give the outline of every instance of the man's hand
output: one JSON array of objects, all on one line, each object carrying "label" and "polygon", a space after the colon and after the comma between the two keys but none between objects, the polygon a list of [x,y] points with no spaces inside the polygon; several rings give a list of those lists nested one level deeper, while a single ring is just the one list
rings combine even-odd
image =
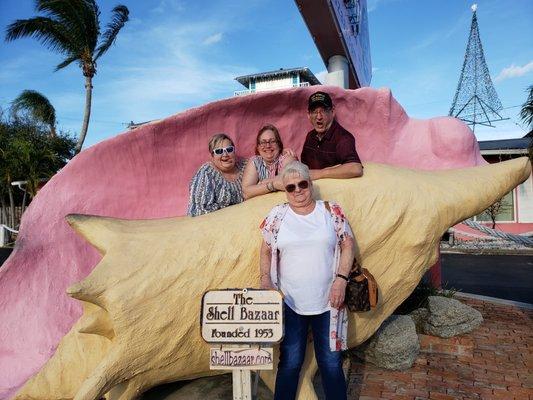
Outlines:
[{"label": "man's hand", "polygon": [[282,155],[284,155],[286,157],[291,157],[295,160],[299,159],[298,158],[295,152],[290,148],[286,148],[282,151]]},{"label": "man's hand", "polygon": [[339,309],[343,305],[344,301],[347,282],[344,279],[336,277],[334,281],[331,288],[329,298],[330,303],[332,307]]}]

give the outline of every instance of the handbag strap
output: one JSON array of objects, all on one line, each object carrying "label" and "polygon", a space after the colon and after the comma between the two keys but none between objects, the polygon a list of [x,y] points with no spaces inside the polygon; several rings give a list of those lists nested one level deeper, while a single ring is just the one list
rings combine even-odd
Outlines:
[{"label": "handbag strap", "polygon": [[[360,275],[362,271],[361,266],[355,257],[354,256],[354,260],[352,266],[350,270],[349,277]],[[329,201],[324,201],[324,205],[328,212],[333,215]]]}]

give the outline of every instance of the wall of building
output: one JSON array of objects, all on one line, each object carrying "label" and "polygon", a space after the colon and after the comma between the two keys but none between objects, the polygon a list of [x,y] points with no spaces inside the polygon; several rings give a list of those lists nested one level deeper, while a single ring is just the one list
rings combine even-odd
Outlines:
[{"label": "wall of building", "polygon": [[263,81],[256,81],[256,91],[266,90],[270,90],[282,88],[287,88],[292,87],[293,83],[293,78],[288,76],[283,78],[275,79],[271,79]]},{"label": "wall of building", "polygon": [[[533,224],[533,179],[531,174],[528,179],[516,188],[509,194],[504,197],[503,201],[505,204],[496,220],[503,225],[508,225],[513,223],[518,224]],[[483,158],[490,163],[495,163],[523,156],[526,154],[503,154],[493,155],[495,154],[486,155],[482,153]],[[490,221],[486,214],[484,215],[479,214],[475,219],[479,222]]]},{"label": "wall of building", "polygon": [[519,218],[519,222],[526,223],[533,223],[533,179],[531,174],[527,181],[517,187],[515,190],[517,197],[517,213]]}]

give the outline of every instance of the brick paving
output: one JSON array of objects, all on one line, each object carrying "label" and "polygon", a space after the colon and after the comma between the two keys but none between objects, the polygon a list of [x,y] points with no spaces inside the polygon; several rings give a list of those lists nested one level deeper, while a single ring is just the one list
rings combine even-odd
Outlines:
[{"label": "brick paving", "polygon": [[348,399],[353,400],[447,400],[465,399],[533,400],[533,310],[509,305],[504,305],[478,299],[460,298],[461,301],[477,309],[482,313],[484,321],[480,327],[468,334],[448,339],[420,335],[421,351],[413,367],[405,371],[388,371],[361,362],[353,355],[349,376]]}]

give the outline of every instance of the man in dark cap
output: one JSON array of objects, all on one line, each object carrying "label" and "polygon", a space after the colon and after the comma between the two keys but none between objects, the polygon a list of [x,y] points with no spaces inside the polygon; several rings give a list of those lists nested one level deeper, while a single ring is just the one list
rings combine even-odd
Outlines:
[{"label": "man in dark cap", "polygon": [[312,179],[333,178],[350,178],[362,176],[363,168],[355,147],[355,141],[354,136],[340,125],[335,119],[335,111],[330,95],[319,90],[310,96],[308,102],[308,117],[314,129],[308,133],[302,150],[301,161],[309,167]]}]

